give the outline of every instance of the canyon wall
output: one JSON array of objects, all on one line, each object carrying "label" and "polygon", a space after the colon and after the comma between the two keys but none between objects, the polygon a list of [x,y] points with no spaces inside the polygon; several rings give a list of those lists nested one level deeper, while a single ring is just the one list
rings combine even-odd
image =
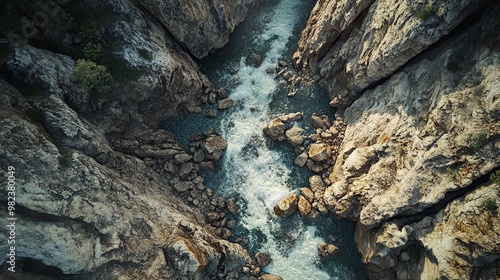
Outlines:
[{"label": "canyon wall", "polygon": [[326,181],[329,185],[324,192],[323,201],[332,215],[358,221],[356,237],[359,249],[372,279],[469,279],[498,278],[500,251],[498,239],[499,204],[498,183],[488,183],[490,176],[499,168],[500,134],[500,102],[499,5],[490,1],[380,1],[318,1],[311,14],[294,57],[295,66],[328,90],[332,106],[338,109],[346,126],[340,146],[331,158],[335,161]]},{"label": "canyon wall", "polygon": [[[174,139],[171,133],[156,129],[160,120],[175,113],[181,108],[196,111],[201,96],[210,90],[210,82],[199,70],[191,55],[202,56],[226,43],[230,32],[244,19],[250,2],[205,1],[202,7],[192,7],[190,2],[168,4],[151,1],[105,1],[104,7],[111,11],[106,25],[97,30],[91,42],[105,38],[113,43],[113,54],[127,62],[127,69],[138,69],[138,79],[116,87],[104,95],[97,95],[77,82],[73,73],[77,58],[38,45],[34,48],[29,42],[0,38],[1,55],[0,88],[0,166],[5,173],[9,165],[15,168],[16,196],[16,273],[13,277],[6,269],[7,254],[1,254],[2,278],[17,277],[56,279],[72,276],[84,279],[210,279],[219,278],[244,279],[250,275],[240,275],[241,267],[251,261],[248,253],[240,245],[227,241],[231,231],[218,220],[219,228],[207,225],[207,212],[228,218],[237,211],[233,205],[218,197],[206,186],[198,172],[201,165],[212,166],[222,152],[218,146],[203,152],[205,161],[195,161]],[[68,30],[62,46],[71,49],[83,48],[79,31]],[[166,11],[185,11],[182,17],[170,17]],[[206,148],[219,136],[207,134]],[[2,207],[7,206],[7,192],[1,192]],[[6,221],[7,209],[1,208],[2,221]],[[8,252],[7,242],[0,245],[1,252]],[[1,231],[1,239],[5,241],[10,233]],[[191,21],[186,25],[181,24],[189,14]]]}]

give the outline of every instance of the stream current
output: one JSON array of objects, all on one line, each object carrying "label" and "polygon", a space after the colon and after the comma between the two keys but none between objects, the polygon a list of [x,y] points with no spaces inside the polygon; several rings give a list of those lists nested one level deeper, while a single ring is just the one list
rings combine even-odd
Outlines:
[{"label": "stream current", "polygon": [[[198,134],[214,127],[228,143],[228,148],[214,171],[204,171],[205,183],[224,196],[234,198],[240,208],[236,227],[233,231],[233,236],[243,238],[251,255],[264,250],[272,255],[272,263],[264,268],[264,272],[280,275],[284,280],[317,279],[367,279],[366,271],[362,264],[354,240],[355,223],[337,220],[325,214],[313,220],[302,218],[295,214],[285,219],[277,217],[273,212],[273,207],[280,199],[293,192],[298,193],[298,188],[308,186],[308,178],[313,175],[306,167],[300,168],[292,164],[295,157],[292,147],[285,143],[275,143],[264,137],[262,129],[272,118],[293,112],[303,112],[305,118],[296,123],[303,128],[311,127],[309,120],[312,113],[325,114],[332,118],[334,113],[328,105],[327,95],[316,86],[304,86],[299,88],[295,97],[287,97],[288,89],[269,69],[274,70],[279,60],[289,61],[296,48],[300,34],[314,1],[298,0],[266,0],[256,8],[250,11],[247,18],[233,33],[229,43],[222,49],[200,61],[201,69],[211,80],[214,88],[224,87],[235,105],[226,111],[217,111],[217,118],[209,119],[201,113],[176,115],[163,123],[163,127],[175,134],[179,142],[187,146],[190,133]],[[317,245],[323,241],[335,244],[340,248],[340,254],[323,261],[318,254]],[[246,65],[245,57],[255,52],[262,56],[263,63],[258,67]]]}]

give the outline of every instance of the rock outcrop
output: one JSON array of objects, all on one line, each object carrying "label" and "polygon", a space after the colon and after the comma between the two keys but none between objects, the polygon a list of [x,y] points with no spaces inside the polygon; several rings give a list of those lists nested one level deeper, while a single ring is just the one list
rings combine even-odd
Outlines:
[{"label": "rock outcrop", "polygon": [[164,25],[177,41],[181,42],[195,57],[200,58],[204,57],[211,51],[222,47],[228,42],[230,34],[239,23],[243,21],[251,4],[253,4],[255,0],[242,0],[238,1],[218,0],[205,0],[188,3],[178,1],[140,0],[140,3]]},{"label": "rock outcrop", "polygon": [[[174,279],[181,277],[207,279],[225,271],[234,271],[250,261],[248,254],[242,247],[216,237],[204,223],[204,218],[174,195],[171,187],[160,174],[147,166],[145,161],[135,156],[170,157],[180,152],[167,133],[148,133],[172,145],[159,150],[150,149],[144,144],[130,154],[115,151],[104,135],[104,131],[82,118],[55,95],[50,95],[28,99],[4,81],[0,80],[1,100],[1,145],[0,162],[3,167],[13,166],[16,170],[16,201],[15,214],[21,238],[16,241],[16,252],[20,262],[34,261],[59,269],[62,274],[80,274],[96,280],[102,275],[118,275],[134,278],[139,275],[157,279],[163,278]],[[127,152],[126,147],[133,147],[122,142],[122,151]],[[1,200],[6,201],[5,191]],[[2,211],[2,217],[6,218],[6,212]],[[2,250],[6,250],[6,244],[2,244]],[[5,264],[6,254],[1,259]],[[7,238],[2,231],[2,239]]]},{"label": "rock outcrop", "polygon": [[393,73],[411,59],[444,36],[448,34],[468,16],[474,13],[492,1],[487,0],[479,1],[462,0],[454,1],[435,0],[422,2],[401,2],[393,0],[360,0],[358,1],[318,1],[311,14],[299,44],[298,50],[294,55],[294,64],[298,67],[306,70],[330,92],[331,105],[335,107],[345,107],[351,103],[356,94]]},{"label": "rock outcrop", "polygon": [[[496,211],[498,186],[494,184],[483,185],[493,171],[498,169],[500,127],[499,40],[498,4],[487,1],[428,1],[424,3],[380,1],[318,1],[311,14],[293,63],[329,90],[332,106],[342,108],[344,125],[337,132],[342,142],[329,157],[335,160],[327,178],[322,176],[327,185],[319,201],[324,202],[328,211],[336,216],[358,221],[356,240],[372,279],[480,279],[483,274],[492,279],[497,278],[499,243],[496,239],[498,216]],[[321,125],[321,119],[313,116],[312,123],[318,129]]]},{"label": "rock outcrop", "polygon": [[[156,130],[159,121],[175,114],[181,108],[197,112],[202,95],[212,93],[208,79],[199,70],[191,55],[202,57],[212,50],[223,46],[236,25],[243,20],[252,1],[229,2],[206,1],[195,8],[189,3],[175,3],[172,10],[155,9],[168,4],[151,1],[143,1],[112,0],[108,1],[80,1],[72,7],[54,3],[53,9],[86,7],[102,7],[107,20],[97,23],[92,15],[88,27],[77,17],[78,24],[61,23],[62,33],[68,40],[46,40],[41,36],[34,43],[27,39],[22,43],[0,38],[0,72],[0,163],[3,171],[9,166],[16,168],[16,212],[19,238],[16,243],[17,276],[32,277],[30,269],[37,273],[54,270],[54,278],[76,275],[88,279],[103,279],[113,277],[128,279],[146,278],[155,279],[248,279],[250,275],[240,274],[241,268],[252,260],[244,248],[228,241],[238,209],[234,202],[228,203],[204,185],[198,170],[204,167],[210,168],[221,156],[228,144],[219,135],[211,134],[200,140],[195,152],[185,151],[169,132]],[[104,95],[99,95],[75,81],[74,70],[77,59],[98,60],[81,50],[90,43],[106,45],[105,51],[96,47],[94,56],[108,56],[102,61],[113,62],[108,65],[120,68],[114,75],[125,75],[125,81]],[[6,192],[2,192],[0,200],[7,201]],[[131,79],[129,73],[138,73],[137,79]],[[224,91],[217,91],[218,98],[223,99]],[[7,244],[1,244],[0,249],[7,252]],[[158,17],[158,22],[144,7]],[[4,253],[0,260],[5,263],[6,257]],[[6,219],[6,212],[2,211],[2,219]],[[189,24],[181,26],[188,17]],[[3,230],[0,238],[7,238]]]}]

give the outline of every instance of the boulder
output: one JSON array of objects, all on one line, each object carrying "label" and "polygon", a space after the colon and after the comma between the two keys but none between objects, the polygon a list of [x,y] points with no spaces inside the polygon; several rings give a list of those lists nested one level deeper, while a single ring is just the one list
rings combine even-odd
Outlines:
[{"label": "boulder", "polygon": [[313,192],[317,192],[319,190],[324,190],[325,188],[325,184],[321,176],[317,175],[314,175],[309,178],[309,182],[310,188]]},{"label": "boulder", "polygon": [[304,153],[299,154],[294,161],[294,165],[295,164],[300,167],[301,167],[305,166],[308,160],[308,156],[307,153],[303,152]]},{"label": "boulder", "polygon": [[332,153],[331,147],[328,144],[324,143],[315,143],[310,146],[308,153],[309,157],[310,158],[317,162],[324,161],[331,157]]},{"label": "boulder", "polygon": [[285,133],[286,127],[285,123],[280,120],[279,118],[275,118],[268,123],[264,129],[264,133],[272,139],[272,140],[277,141],[282,141],[286,140],[286,136]]},{"label": "boulder", "polygon": [[192,156],[186,153],[175,154],[174,159],[176,164],[182,164],[187,162],[191,160],[192,158]]},{"label": "boulder", "polygon": [[311,212],[312,208],[311,204],[304,196],[300,195],[298,201],[298,206],[297,204],[299,214],[302,216],[306,216]]},{"label": "boulder", "polygon": [[226,98],[227,99],[219,100],[217,103],[217,109],[222,110],[228,109],[232,107],[234,103],[232,99]]},{"label": "boulder", "polygon": [[262,63],[262,58],[259,54],[253,53],[247,56],[245,61],[246,65],[247,65],[255,67],[259,67]]},{"label": "boulder", "polygon": [[300,188],[300,190],[301,196],[302,196],[308,200],[308,202],[312,203],[314,199],[314,194],[312,190],[308,188]]},{"label": "boulder", "polygon": [[255,258],[257,265],[261,266],[259,267],[264,267],[268,266],[271,262],[272,261],[271,256],[269,253],[265,252],[258,252],[257,254],[256,252]]},{"label": "boulder", "polygon": [[316,115],[313,115],[311,118],[311,122],[315,128],[323,128],[324,124],[323,119],[320,117]]},{"label": "boulder", "polygon": [[293,126],[293,127],[286,131],[285,134],[287,138],[287,142],[291,144],[292,146],[296,147],[300,145],[304,142],[304,138],[302,135],[304,131],[303,129],[297,126]]},{"label": "boulder", "polygon": [[259,279],[264,280],[283,280],[283,278],[279,276],[272,274],[264,274],[260,276]]},{"label": "boulder", "polygon": [[286,197],[280,200],[274,207],[274,213],[279,216],[283,218],[285,218],[289,216],[295,212],[297,208],[298,200],[298,195],[296,194],[291,194]]},{"label": "boulder", "polygon": [[227,141],[220,136],[218,135],[210,135],[210,136],[202,141],[201,146],[204,150],[206,155],[206,159],[211,160],[218,161],[222,155],[223,153],[227,148]]},{"label": "boulder", "polygon": [[332,244],[329,244],[325,242],[320,242],[322,243],[318,244],[318,250],[321,256],[325,258],[331,257],[337,254],[339,254],[338,253],[340,249],[336,246]]}]

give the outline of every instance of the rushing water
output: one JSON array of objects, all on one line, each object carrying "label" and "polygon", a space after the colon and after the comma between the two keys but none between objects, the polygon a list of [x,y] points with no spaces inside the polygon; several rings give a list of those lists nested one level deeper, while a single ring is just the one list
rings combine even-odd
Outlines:
[{"label": "rushing water", "polygon": [[[252,254],[258,251],[268,251],[274,260],[264,271],[282,276],[285,280],[292,279],[363,279],[367,278],[354,242],[354,224],[323,216],[313,220],[302,219],[297,215],[284,219],[278,218],[273,212],[273,207],[278,200],[308,184],[307,179],[311,175],[306,168],[299,168],[293,164],[294,155],[292,149],[286,144],[269,142],[263,135],[262,129],[269,120],[278,115],[299,111],[303,112],[306,120],[298,121],[301,127],[311,126],[307,121],[313,112],[332,115],[332,111],[327,105],[326,95],[314,86],[300,88],[296,97],[286,98],[287,91],[268,69],[274,69],[279,60],[288,60],[296,46],[297,39],[314,1],[284,0],[272,0],[261,4],[235,32],[227,46],[200,62],[203,72],[207,74],[215,86],[222,86],[228,89],[230,97],[236,104],[225,112],[219,112],[216,120],[206,119],[202,114],[180,115],[166,122],[166,128],[175,132],[185,144],[189,132],[198,133],[214,126],[228,142],[228,147],[216,172],[205,172],[207,184],[226,196],[236,198],[240,207],[238,225],[235,230],[235,236],[241,237],[248,242],[248,248]],[[340,247],[341,253],[329,260],[320,260],[316,245],[323,241],[332,242]],[[245,64],[245,57],[252,53],[259,53],[263,59],[262,65],[256,68]]]}]

